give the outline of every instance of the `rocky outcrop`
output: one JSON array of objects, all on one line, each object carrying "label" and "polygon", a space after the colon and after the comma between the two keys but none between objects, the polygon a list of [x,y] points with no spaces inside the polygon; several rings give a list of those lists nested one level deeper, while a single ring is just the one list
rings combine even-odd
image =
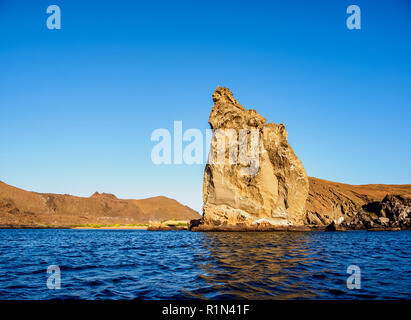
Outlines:
[{"label": "rocky outcrop", "polygon": [[127,200],[119,199],[115,195],[104,193],[96,193],[87,198],[68,195],[46,194],[26,191],[0,182],[0,227],[69,227],[75,225],[85,225],[96,224],[100,225],[123,224],[147,224],[151,222],[159,222],[170,219],[185,220],[195,219],[201,217],[198,213],[174,200],[163,196],[137,200],[131,199]]},{"label": "rocky outcrop", "polygon": [[387,195],[383,200],[371,202],[363,206],[361,210],[351,219],[349,219],[343,223],[345,228],[354,229],[386,230],[395,229],[411,229],[411,198],[407,198],[400,195]]},{"label": "rocky outcrop", "polygon": [[209,123],[214,133],[211,145],[208,164],[205,169],[203,185],[203,220],[201,225],[195,228],[212,229],[235,227],[251,229],[304,225],[305,220],[305,206],[309,188],[307,175],[301,162],[294,153],[287,141],[287,132],[283,124],[267,123],[266,119],[252,109],[248,110],[239,104],[227,88],[218,87],[213,94],[214,105],[209,118]]},{"label": "rocky outcrop", "polygon": [[[374,227],[378,227],[385,228],[392,224],[384,226],[385,218],[392,218],[397,215],[399,207],[403,208],[407,203],[405,199],[402,206],[395,207],[393,199],[399,198],[404,199],[411,198],[411,185],[385,185],[381,184],[359,185],[353,185],[345,184],[309,177],[309,194],[306,205],[306,215],[305,224],[315,228],[319,228],[327,226],[327,230],[360,229],[368,229]],[[386,213],[380,221],[377,211],[383,210],[378,206],[383,206]],[[399,227],[406,228],[406,223],[394,224],[390,227]],[[396,213],[390,213],[393,209]],[[401,219],[405,216],[401,215]]]},{"label": "rocky outcrop", "polygon": [[183,231],[188,230],[188,226],[187,225],[183,225],[166,223],[162,223],[156,222],[158,223],[152,223],[148,226],[147,231]]},{"label": "rocky outcrop", "polygon": [[[188,230],[199,231],[288,231],[318,230],[341,231],[349,229],[409,228],[408,200],[411,196],[411,185],[351,185],[333,182],[315,178],[307,178],[304,168],[287,142],[287,133],[283,124],[267,123],[266,119],[252,109],[248,110],[239,104],[227,88],[218,87],[213,94],[214,105],[210,113],[209,123],[214,133],[211,145],[208,163],[205,168],[203,186],[203,219],[192,221]],[[245,151],[240,148],[246,145]]]}]

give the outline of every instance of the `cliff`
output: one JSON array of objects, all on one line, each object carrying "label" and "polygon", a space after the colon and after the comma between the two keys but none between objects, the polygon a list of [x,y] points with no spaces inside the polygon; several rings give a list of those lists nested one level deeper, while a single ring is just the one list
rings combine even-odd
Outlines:
[{"label": "cliff", "polygon": [[287,132],[283,124],[268,123],[256,110],[243,108],[227,88],[218,87],[213,94],[213,105],[209,119],[209,123],[214,133],[210,148],[209,161],[205,168],[203,184],[203,216],[201,220],[192,221],[189,228],[194,231],[257,231],[326,229],[331,230],[385,228],[411,228],[411,185],[350,185],[308,177],[301,162],[296,156],[287,141]]},{"label": "cliff", "polygon": [[[353,185],[338,183],[310,177],[309,180],[309,194],[306,205],[306,220],[304,224],[314,226],[326,226],[338,221],[342,228],[349,229],[367,229],[382,226],[387,226],[407,228],[411,227],[410,221],[411,203],[411,185],[387,185],[381,184]],[[387,218],[387,221],[381,218]]]},{"label": "cliff", "polygon": [[215,228],[226,226],[251,227],[257,227],[261,225],[278,226],[303,225],[305,217],[305,204],[308,194],[308,178],[301,162],[294,153],[287,141],[287,132],[283,124],[267,123],[265,119],[253,109],[247,110],[236,100],[227,88],[218,87],[213,94],[214,105],[210,113],[209,123],[214,133],[209,156],[209,162],[206,166],[204,174],[203,191],[203,225]]}]

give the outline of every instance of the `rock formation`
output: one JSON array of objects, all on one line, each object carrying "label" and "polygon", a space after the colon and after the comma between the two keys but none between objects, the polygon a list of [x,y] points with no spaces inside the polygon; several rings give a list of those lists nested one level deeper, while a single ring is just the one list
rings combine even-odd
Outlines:
[{"label": "rock formation", "polygon": [[209,118],[209,123],[214,133],[211,145],[208,164],[205,169],[203,187],[203,219],[201,227],[216,228],[227,226],[247,227],[294,226],[303,225],[305,221],[305,206],[309,188],[307,175],[301,162],[294,153],[287,141],[287,132],[283,124],[267,123],[266,119],[252,109],[248,110],[239,104],[228,88],[218,87],[213,94],[214,105]]},{"label": "rock formation", "polygon": [[380,229],[384,230],[395,229],[411,229],[411,198],[407,198],[400,195],[388,195],[380,201],[374,201],[364,205],[360,211],[351,219],[349,219],[341,225],[347,229],[367,229],[371,230]]},{"label": "rock formation", "polygon": [[[291,231],[320,230],[339,231],[349,229],[364,229],[411,228],[411,185],[350,185],[308,177],[302,165],[287,142],[287,133],[283,124],[269,123],[253,109],[247,110],[235,100],[231,92],[226,88],[218,87],[213,94],[214,105],[210,113],[209,123],[214,132],[209,155],[209,162],[205,167],[203,186],[203,218],[191,221],[189,230],[198,231],[262,231],[287,230]],[[241,156],[247,160],[241,162]]]},{"label": "rock formation", "polygon": [[391,227],[410,228],[411,226],[408,219],[411,209],[411,185],[386,185],[380,184],[358,185],[353,185],[345,184],[309,177],[309,194],[306,205],[306,217],[305,224],[314,227],[320,227],[329,226],[328,230],[351,229],[368,229],[378,227]]}]

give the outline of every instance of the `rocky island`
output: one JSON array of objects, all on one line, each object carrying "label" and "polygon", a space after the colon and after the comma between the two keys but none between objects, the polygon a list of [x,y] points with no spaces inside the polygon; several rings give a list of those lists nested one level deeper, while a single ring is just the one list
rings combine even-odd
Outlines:
[{"label": "rocky island", "polygon": [[[288,143],[286,130],[283,124],[270,123],[254,109],[248,110],[238,103],[229,89],[218,86],[213,95],[213,105],[209,119],[209,124],[215,133],[211,143],[209,161],[205,168],[203,186],[203,218],[191,221],[189,229],[193,231],[270,231],[285,230],[289,231],[358,229],[393,230],[411,228],[411,185],[365,185],[357,186],[338,183],[308,177],[302,164]],[[243,138],[243,145],[249,148],[246,152],[249,157],[252,147],[252,139],[258,142],[254,148],[258,156],[257,160],[244,163],[232,160],[241,157],[241,130],[249,135],[254,132],[254,137]],[[247,172],[243,169],[248,167],[258,169]],[[218,157],[224,161],[215,161]]]}]

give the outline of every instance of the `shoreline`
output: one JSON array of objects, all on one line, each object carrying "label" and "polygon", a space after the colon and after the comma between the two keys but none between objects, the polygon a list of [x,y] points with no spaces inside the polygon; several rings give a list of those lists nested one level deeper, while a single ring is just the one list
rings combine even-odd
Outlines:
[{"label": "shoreline", "polygon": [[66,229],[85,230],[147,230],[148,228],[148,226],[128,226],[112,227],[108,227],[110,226],[104,227],[70,227]]},{"label": "shoreline", "polygon": [[147,230],[149,226],[104,226],[98,227],[94,226],[32,226],[20,225],[14,226],[4,225],[0,225],[0,229],[22,229],[20,230],[29,229],[62,229],[83,230]]},{"label": "shoreline", "polygon": [[195,227],[189,230],[185,227],[167,227],[137,226],[103,226],[99,227],[87,226],[14,226],[8,226],[0,225],[0,229],[14,229],[18,230],[39,229],[37,230],[46,229],[55,229],[86,230],[136,230],[159,231],[175,231],[206,232],[218,233],[223,232],[246,233],[253,232],[264,233],[271,232],[275,233],[282,232],[336,232],[357,231],[380,232],[392,232],[407,231],[411,230],[407,228],[403,229],[399,228],[379,228],[357,229],[328,230],[324,227],[310,228],[311,227],[283,228],[232,228],[228,227],[222,228],[201,228]]}]

